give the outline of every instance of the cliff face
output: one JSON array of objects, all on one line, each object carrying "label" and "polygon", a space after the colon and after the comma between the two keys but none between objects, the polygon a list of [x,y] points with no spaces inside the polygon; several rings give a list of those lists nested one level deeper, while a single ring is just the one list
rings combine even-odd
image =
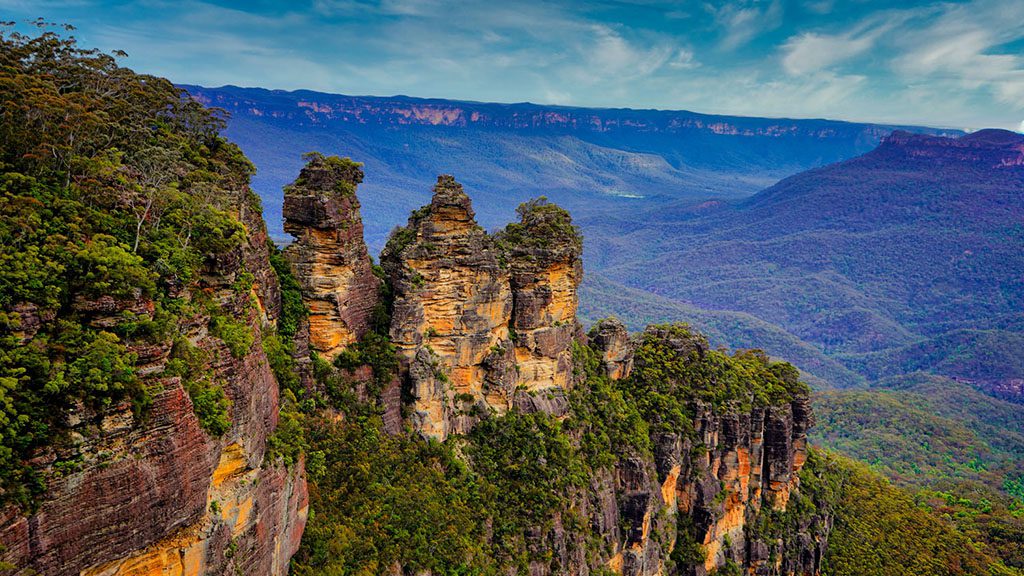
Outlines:
[{"label": "cliff face", "polygon": [[525,533],[530,574],[589,574],[603,568],[625,575],[685,574],[704,575],[736,565],[755,575],[818,574],[831,519],[827,513],[789,508],[806,455],[806,432],[812,421],[807,390],[797,382],[796,372],[750,352],[731,357],[709,349],[706,339],[680,327],[655,327],[633,338],[618,320],[600,321],[586,338],[576,322],[577,288],[582,277],[580,239],[566,212],[540,199],[520,206],[520,220],[491,237],[476,225],[469,199],[452,177],[441,176],[431,204],[415,212],[406,227],[395,232],[381,259],[394,297],[390,332],[411,402],[409,423],[421,435],[441,439],[470,432],[478,421],[518,409],[520,413],[543,412],[580,424],[582,416],[573,411],[569,392],[576,386],[585,396],[591,383],[574,361],[573,342],[590,347],[601,375],[647,412],[650,449],[610,446],[619,455],[612,464],[595,465],[587,487],[567,494],[567,507]]},{"label": "cliff face", "polygon": [[314,153],[301,171],[297,181],[286,187],[283,210],[285,230],[296,238],[285,252],[302,287],[309,312],[310,346],[330,361],[347,346],[359,340],[369,329],[370,316],[378,297],[378,286],[363,237],[363,227],[355,190],[364,177],[359,164],[333,157],[329,159]]},{"label": "cliff face", "polygon": [[[611,540],[614,552],[606,565],[614,572],[626,575],[682,574],[703,575],[733,564],[743,568],[745,573],[771,575],[818,574],[832,518],[825,514],[786,515],[793,490],[799,490],[799,473],[807,457],[807,429],[813,424],[809,397],[805,391],[784,402],[744,409],[715,407],[706,401],[694,401],[692,423],[682,428],[661,425],[652,429],[653,455],[636,455],[621,460],[607,484],[595,488],[605,508],[616,502],[618,508],[603,511],[604,525],[624,525],[620,538]],[[600,322],[591,333],[591,345],[600,355],[605,373],[613,379],[627,378],[629,371],[621,367],[636,362],[637,372],[628,385],[642,388],[652,384],[645,380],[651,357],[632,358],[641,341],[658,342],[662,355],[651,373],[661,373],[666,362],[698,362],[709,350],[704,338],[659,327],[649,328],[639,340],[624,345],[618,322]]]},{"label": "cliff face", "polygon": [[[203,359],[197,369],[222,388],[230,403],[230,428],[218,438],[202,429],[183,377],[167,375],[174,354],[171,338],[156,344],[139,340],[127,343],[137,356],[136,369],[153,396],[152,404],[140,419],[127,402],[99,411],[80,405],[67,416],[68,440],[37,457],[36,465],[50,471],[47,493],[36,511],[23,516],[12,506],[5,511],[0,530],[2,559],[15,567],[14,574],[113,576],[129,575],[286,574],[290,557],[298,547],[307,514],[306,481],[301,463],[291,468],[273,464],[267,456],[268,440],[278,423],[278,387],[260,343],[262,329],[273,324],[281,308],[277,278],[268,262],[266,235],[261,216],[248,195],[237,217],[250,231],[245,242],[205,263],[202,277],[195,285],[183,286],[177,296],[189,302],[201,298],[216,303],[222,313],[252,331],[252,345],[238,353],[211,332],[211,316],[199,307],[177,327],[178,336]],[[144,318],[154,316],[154,303],[143,298],[124,300],[104,297],[78,300],[74,307],[95,326],[116,325],[126,310]],[[242,276],[252,279],[250,289],[238,289]],[[58,470],[60,463],[75,462],[75,466]]]},{"label": "cliff face", "polygon": [[442,176],[435,187],[431,204],[413,215],[408,224],[388,245],[382,257],[394,294],[390,335],[399,353],[412,398],[413,426],[424,435],[443,439],[449,432],[466,432],[478,413],[490,407],[503,412],[510,407],[515,381],[509,325],[513,304],[508,272],[499,262],[499,254],[490,237],[476,223],[469,198],[453,178]]},{"label": "cliff face", "polygon": [[519,207],[521,222],[508,225],[497,237],[508,263],[513,297],[513,312],[511,324],[515,337],[515,357],[517,369],[517,386],[534,398],[539,391],[550,388],[568,389],[572,373],[571,343],[579,329],[576,317],[579,284],[582,280],[582,242],[567,212],[556,206],[538,200]]},{"label": "cliff face", "polygon": [[523,222],[494,239],[476,224],[470,200],[451,176],[440,176],[431,203],[413,214],[407,226],[394,235],[381,257],[394,294],[390,335],[400,354],[403,375],[412,394],[413,427],[426,436],[443,439],[450,433],[466,433],[480,417],[492,412],[502,414],[514,405],[529,411],[565,412],[564,391],[568,388],[572,369],[570,345],[576,330],[577,289],[582,275],[579,242],[564,243],[562,237],[545,237],[543,245],[530,241],[554,221],[564,228],[558,232],[576,239],[576,233],[564,210],[550,217],[524,212]]}]

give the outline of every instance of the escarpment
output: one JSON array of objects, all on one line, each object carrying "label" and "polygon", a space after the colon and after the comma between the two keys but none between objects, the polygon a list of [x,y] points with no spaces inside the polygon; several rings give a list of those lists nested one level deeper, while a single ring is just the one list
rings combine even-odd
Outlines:
[{"label": "escarpment", "polygon": [[396,230],[381,257],[394,295],[390,334],[401,358],[402,370],[412,395],[412,426],[424,435],[442,439],[450,433],[465,433],[479,417],[491,412],[502,414],[515,405],[557,413],[565,410],[564,392],[569,386],[572,367],[570,345],[576,330],[577,289],[582,275],[578,233],[563,209],[538,203],[522,209],[523,221],[494,238],[475,223],[470,199],[451,176],[440,176],[431,203],[413,214],[406,227]]},{"label": "escarpment", "polygon": [[[267,238],[258,203],[247,188],[239,192],[233,216],[249,231],[245,238],[204,261],[196,281],[172,287],[171,295],[184,309],[172,331],[124,338],[132,367],[151,396],[151,404],[141,412],[125,400],[102,409],[79,402],[65,416],[66,431],[60,441],[38,455],[34,463],[48,478],[45,492],[29,514],[8,506],[0,525],[1,559],[14,568],[4,573],[102,576],[156,574],[286,574],[292,553],[298,548],[308,509],[305,475],[301,463],[286,468],[269,454],[269,440],[278,424],[279,388],[260,343],[265,330],[272,331],[281,309],[278,280],[268,261]],[[73,316],[90,326],[118,330],[128,318],[140,325],[159,319],[162,311],[155,301],[136,291],[135,297],[81,296],[75,300]],[[218,420],[203,416],[222,410]],[[33,320],[44,326],[54,317]]]},{"label": "escarpment", "polygon": [[[307,522],[308,496],[303,459],[287,435],[294,395],[278,393],[290,378],[282,335],[294,331],[297,297],[284,298],[286,272],[273,266],[279,255],[268,239],[260,201],[248,184],[254,168],[237,147],[220,136],[224,121],[165,80],[118,66],[115,58],[42,28],[38,36],[0,33],[7,100],[20,102],[18,110],[0,115],[0,219],[0,574],[90,576],[285,574]],[[43,129],[34,119],[43,109],[72,131]]]},{"label": "escarpment", "polygon": [[[793,493],[799,492],[800,472],[807,457],[807,428],[813,424],[807,389],[798,383],[796,371],[790,366],[771,362],[758,353],[740,353],[732,357],[709,349],[706,339],[682,326],[652,326],[633,342],[624,344],[618,321],[602,321],[592,328],[590,342],[605,376],[621,381],[627,396],[632,396],[641,407],[656,406],[644,415],[650,425],[650,456],[630,450],[616,466],[614,489],[619,508],[608,515],[627,527],[606,565],[616,573],[633,575],[676,574],[704,575],[736,565],[751,574],[818,574],[831,525],[831,515],[805,503],[793,510],[788,507]],[[633,367],[624,374],[622,362]]]},{"label": "escarpment", "polygon": [[363,178],[362,166],[347,159],[311,154],[296,181],[285,188],[283,211],[285,231],[293,235],[296,240],[285,250],[295,275],[303,289],[310,327],[310,346],[329,360],[333,360],[345,347],[359,340],[369,329],[370,316],[378,297],[377,282],[364,240],[356,188]]}]

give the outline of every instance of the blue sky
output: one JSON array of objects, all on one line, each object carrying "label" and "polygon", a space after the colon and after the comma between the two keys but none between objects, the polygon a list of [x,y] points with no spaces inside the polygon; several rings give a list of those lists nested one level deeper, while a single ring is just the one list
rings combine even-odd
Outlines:
[{"label": "blue sky", "polygon": [[1024,130],[1024,0],[975,0],[955,2],[890,2],[871,0],[771,0],[711,1],[606,0],[592,2],[443,0],[298,0],[294,2],[188,0],[127,2],[72,0],[0,1],[4,19],[41,17],[78,26],[77,36],[86,44],[129,52],[126,64],[140,71],[167,76],[177,82],[217,86],[226,84],[378,95],[395,94],[490,101],[671,109],[763,116],[822,117],[869,121],[915,123],[972,129],[991,126]]}]

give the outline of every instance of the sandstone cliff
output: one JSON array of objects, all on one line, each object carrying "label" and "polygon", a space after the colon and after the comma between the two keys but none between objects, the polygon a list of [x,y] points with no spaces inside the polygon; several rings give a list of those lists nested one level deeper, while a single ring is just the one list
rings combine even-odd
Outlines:
[{"label": "sandstone cliff", "polygon": [[[703,575],[733,564],[752,574],[818,574],[831,520],[828,515],[785,516],[792,492],[799,489],[799,473],[807,456],[807,429],[813,422],[807,389],[794,386],[781,400],[749,403],[748,394],[760,394],[757,389],[746,389],[723,406],[686,392],[693,419],[680,426],[663,421],[652,429],[653,457],[629,456],[617,465],[614,488],[617,495],[619,524],[627,526],[608,565],[614,572],[629,575],[648,575],[670,573]],[[613,358],[637,365],[628,385],[637,388],[689,387],[696,383],[670,377],[659,383],[667,367],[677,362],[686,367],[703,364],[709,351],[705,338],[677,327],[651,327],[634,344],[623,347],[618,323],[601,322],[592,330],[592,345],[600,355],[607,375],[613,378],[628,377]],[[795,372],[783,376],[795,385]],[[645,353],[633,358],[637,346]]]},{"label": "sandstone cliff", "polygon": [[356,188],[363,178],[362,166],[347,159],[310,154],[306,165],[295,182],[286,187],[283,210],[285,230],[296,238],[285,252],[302,287],[306,305],[309,310],[310,344],[315,351],[332,361],[346,346],[359,340],[369,329],[370,316],[378,296],[378,285],[364,240]]},{"label": "sandstone cliff", "polygon": [[[176,297],[194,305],[172,334],[156,342],[142,338],[129,342],[129,349],[137,356],[136,369],[153,396],[152,405],[140,416],[127,401],[101,411],[80,405],[67,416],[68,438],[39,456],[34,464],[47,472],[48,488],[37,508],[25,516],[13,506],[6,509],[0,523],[1,558],[18,574],[112,576],[238,574],[286,574],[290,557],[298,547],[307,514],[306,481],[301,463],[288,468],[268,458],[268,441],[278,423],[279,388],[260,343],[263,329],[272,329],[281,307],[277,278],[269,264],[265,228],[252,192],[245,188],[235,214],[248,230],[247,238],[231,250],[207,260],[197,283],[179,287]],[[198,376],[222,389],[230,404],[228,429],[218,437],[202,429],[185,380]],[[95,326],[114,326],[124,321],[125,310],[138,319],[154,318],[152,300],[102,298],[77,300],[75,310]],[[210,310],[216,310],[218,317],[251,334],[244,349],[232,348],[217,332]],[[170,366],[180,364],[183,347],[197,364],[187,377]]]},{"label": "sandstone cliff", "polygon": [[[556,504],[518,535],[531,575],[592,574],[605,570],[629,576],[665,574],[701,575],[741,568],[746,574],[779,575],[818,574],[831,520],[829,512],[807,503],[792,507],[807,449],[806,432],[812,421],[807,390],[792,367],[751,351],[730,355],[709,348],[706,339],[683,326],[658,326],[632,337],[618,320],[600,321],[585,337],[576,321],[577,289],[582,277],[581,240],[565,211],[540,199],[520,206],[520,221],[491,236],[476,224],[469,197],[452,177],[439,177],[431,204],[413,213],[406,227],[395,230],[381,259],[392,296],[390,337],[399,358],[399,373],[408,393],[408,422],[418,434],[464,445],[470,467],[481,467],[476,430],[486,420],[489,435],[504,424],[522,426],[513,414],[546,413],[565,420],[586,470],[586,484],[568,484]],[[526,447],[516,466],[543,468],[550,464]],[[631,412],[643,417],[632,437],[615,431]],[[598,416],[616,396],[626,404],[611,416]],[[524,561],[499,557],[499,563]],[[396,573],[412,568],[394,565]]]},{"label": "sandstone cliff", "polygon": [[554,206],[531,205],[522,211],[523,221],[494,238],[476,224],[470,200],[452,176],[440,176],[431,203],[413,214],[406,227],[394,233],[381,257],[394,295],[390,334],[402,361],[402,373],[412,394],[413,427],[426,436],[443,439],[450,433],[466,433],[482,415],[504,413],[515,405],[527,410],[565,412],[564,392],[570,385],[571,363],[570,345],[576,330],[577,289],[582,276],[580,240],[566,212]]},{"label": "sandstone cliff", "polygon": [[517,211],[522,221],[509,225],[496,237],[509,269],[513,298],[512,329],[515,337],[516,385],[523,393],[518,395],[520,408],[548,409],[551,404],[534,400],[547,395],[544,390],[556,395],[569,388],[572,375],[572,354],[570,345],[580,329],[576,316],[578,304],[578,288],[583,276],[582,263],[582,239],[566,211],[542,198],[522,205]]}]

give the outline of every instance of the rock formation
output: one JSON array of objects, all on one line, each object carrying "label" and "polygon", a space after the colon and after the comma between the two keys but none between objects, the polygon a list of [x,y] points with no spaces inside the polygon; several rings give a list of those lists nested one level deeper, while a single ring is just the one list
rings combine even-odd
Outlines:
[{"label": "rock formation", "polygon": [[413,426],[424,435],[442,439],[452,432],[466,432],[479,417],[490,412],[503,413],[514,405],[526,410],[565,412],[564,390],[569,388],[572,370],[570,345],[576,332],[577,289],[582,276],[580,239],[565,210],[540,202],[523,206],[522,221],[493,238],[476,224],[469,198],[451,176],[440,176],[430,205],[415,212],[406,227],[396,231],[381,256],[394,296],[390,337],[399,351],[413,401]]},{"label": "rock formation", "polygon": [[[807,455],[807,430],[813,424],[808,393],[801,391],[785,402],[742,410],[717,408],[699,400],[693,406],[695,414],[690,430],[675,430],[662,427],[652,430],[653,458],[639,455],[622,460],[604,490],[616,495],[597,499],[606,506],[617,501],[617,508],[600,514],[606,518],[601,524],[626,526],[619,541],[611,540],[615,552],[606,564],[615,573],[631,576],[647,576],[667,573],[705,575],[732,563],[744,567],[749,574],[784,575],[818,574],[832,518],[820,514],[796,518],[795,525],[769,527],[769,517],[778,518],[786,511],[792,490],[799,488],[799,474]],[[642,337],[665,343],[677,358],[700,357],[708,351],[707,341],[697,335],[681,337],[664,328],[649,328]],[[604,321],[596,325],[591,345],[605,358],[633,357],[634,345],[621,349],[617,323]],[[643,368],[644,358],[637,358],[638,368]],[[620,370],[612,363],[610,373]]]},{"label": "rock formation", "polygon": [[431,204],[415,212],[404,229],[397,230],[382,255],[382,263],[388,274],[394,296],[390,337],[398,349],[413,400],[413,425],[424,435],[443,439],[449,432],[466,431],[474,419],[474,412],[493,408],[502,412],[510,407],[516,381],[509,327],[512,310],[512,296],[507,269],[501,265],[493,240],[476,224],[470,201],[460,185],[450,176],[440,176],[435,187]]},{"label": "rock formation", "polygon": [[371,313],[378,300],[378,285],[364,240],[356,188],[363,178],[362,166],[347,159],[312,154],[307,156],[308,162],[295,182],[286,187],[283,209],[285,231],[293,235],[296,240],[285,250],[296,277],[302,286],[305,302],[309,310],[310,344],[315,351],[331,360],[347,346],[359,340],[369,329]]},{"label": "rock formation", "polygon": [[[24,516],[13,506],[4,510],[0,522],[1,560],[14,566],[14,574],[113,576],[153,574],[192,576],[237,573],[279,575],[287,573],[289,559],[298,547],[308,511],[306,485],[302,463],[289,468],[267,461],[267,443],[278,422],[278,385],[259,342],[264,324],[272,324],[281,310],[276,276],[268,263],[265,228],[260,213],[246,210],[251,191],[246,190],[239,218],[250,230],[246,241],[234,249],[208,261],[198,285],[181,287],[180,297],[188,299],[203,294],[253,332],[253,345],[239,357],[208,329],[211,317],[200,311],[184,321],[177,331],[207,359],[200,370],[221,385],[230,402],[231,426],[221,438],[211,436],[201,428],[182,377],[164,374],[172,355],[171,341],[131,341],[130,348],[137,356],[137,370],[152,391],[153,403],[144,419],[137,419],[127,401],[100,412],[80,405],[68,418],[69,440],[38,457],[38,465],[54,468],[58,462],[76,462],[67,472],[50,474],[47,494],[36,511]],[[75,308],[95,325],[116,324],[124,309],[151,318],[154,304],[144,299],[119,301],[106,296],[77,302]],[[238,281],[245,272],[254,278],[251,288],[238,290]]]},{"label": "rock formation", "polygon": [[582,278],[582,239],[566,211],[541,199],[522,204],[518,210],[522,222],[508,225],[497,237],[509,267],[513,301],[513,312],[511,324],[514,337],[517,384],[520,399],[537,398],[543,390],[563,391],[569,387],[572,374],[571,343],[579,331],[576,313],[578,302],[577,290]]},{"label": "rock formation", "polygon": [[593,347],[600,351],[602,367],[608,377],[615,381],[629,376],[632,369],[633,359],[633,348],[628,331],[623,323],[615,318],[601,319],[593,325],[588,336]]}]

